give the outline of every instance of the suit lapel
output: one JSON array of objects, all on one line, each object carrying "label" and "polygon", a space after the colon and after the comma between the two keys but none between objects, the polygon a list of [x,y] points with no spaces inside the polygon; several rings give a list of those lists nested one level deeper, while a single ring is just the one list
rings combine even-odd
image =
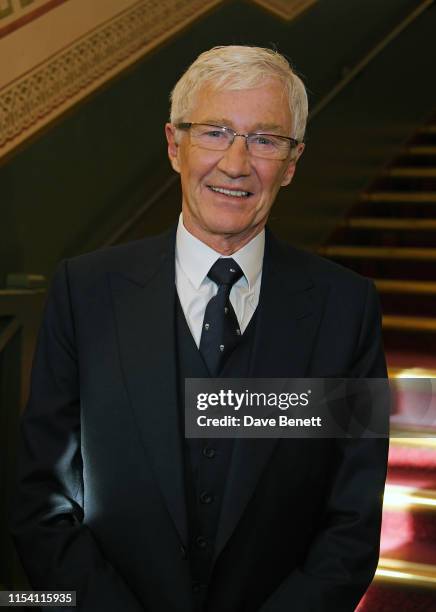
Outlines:
[{"label": "suit lapel", "polygon": [[[267,230],[261,290],[259,302],[258,318],[249,375],[254,378],[299,378],[307,375],[311,352],[321,317],[326,291],[314,285],[309,275],[298,263],[296,252],[288,247],[283,248]],[[215,546],[215,558],[219,555],[236,527],[277,444],[277,439],[236,439],[231,468],[225,493]]]},{"label": "suit lapel", "polygon": [[[181,540],[186,545],[188,538],[182,451],[183,427],[179,420],[175,340],[175,313],[174,231],[149,244],[149,240],[139,243],[138,252],[123,268],[112,273],[111,282],[119,335],[121,359],[130,400],[145,450],[152,463],[157,480]],[[269,378],[305,377],[325,298],[325,291],[313,285],[309,275],[298,264],[298,259],[291,249],[283,249],[267,231],[267,236],[257,325],[250,366],[249,376]],[[215,559],[226,545],[252,496],[261,475],[277,444],[277,439],[237,439],[235,443],[231,467],[225,492],[215,546]]]},{"label": "suit lapel", "polygon": [[145,450],[150,459],[163,496],[182,542],[187,545],[187,524],[183,469],[182,441],[183,429],[180,425],[178,406],[178,386],[176,365],[175,312],[174,231],[152,241],[140,241],[135,260],[131,259],[123,269],[110,275],[118,329],[122,367],[131,404]]}]

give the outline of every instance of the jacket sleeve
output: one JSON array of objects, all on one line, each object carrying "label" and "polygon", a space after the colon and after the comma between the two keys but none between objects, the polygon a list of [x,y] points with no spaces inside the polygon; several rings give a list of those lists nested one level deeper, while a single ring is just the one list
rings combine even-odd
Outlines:
[{"label": "jacket sleeve", "polygon": [[[388,439],[343,439],[335,440],[337,462],[321,527],[318,531],[303,565],[288,576],[262,606],[259,612],[282,612],[291,608],[293,612],[353,612],[371,582],[378,564],[383,493],[387,467]],[[368,280],[366,300],[355,357],[349,372],[349,378],[386,378],[386,367],[381,336],[381,319],[378,298],[373,283]]]},{"label": "jacket sleeve", "polygon": [[10,510],[11,529],[17,550],[32,587],[41,590],[76,590],[77,609],[84,612],[95,612],[96,610],[138,612],[143,608],[127,583],[101,551],[92,533],[84,523],[82,461],[81,454],[79,369],[76,352],[74,326],[69,291],[67,262],[62,262],[56,271],[47,301],[34,359],[29,400],[21,421],[21,433],[16,490]]}]

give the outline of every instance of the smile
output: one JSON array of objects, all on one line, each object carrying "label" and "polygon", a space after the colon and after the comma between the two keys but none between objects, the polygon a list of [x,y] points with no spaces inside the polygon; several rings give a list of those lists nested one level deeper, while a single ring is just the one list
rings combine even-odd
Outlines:
[{"label": "smile", "polygon": [[251,194],[251,192],[239,190],[234,190],[208,185],[208,187],[211,191],[233,197],[248,197],[253,194]]}]

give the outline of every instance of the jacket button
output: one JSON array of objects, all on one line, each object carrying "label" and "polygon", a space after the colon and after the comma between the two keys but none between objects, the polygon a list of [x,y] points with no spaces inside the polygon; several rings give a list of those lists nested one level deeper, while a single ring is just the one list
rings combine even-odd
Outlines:
[{"label": "jacket button", "polygon": [[199,496],[201,503],[205,504],[209,504],[213,501],[214,497],[206,491],[202,491]]},{"label": "jacket button", "polygon": [[203,450],[203,455],[207,457],[208,458],[212,458],[215,456],[216,452],[216,451],[214,448],[210,447],[204,447]]},{"label": "jacket button", "polygon": [[207,547],[207,540],[202,536],[198,536],[195,540],[197,547],[203,549]]}]

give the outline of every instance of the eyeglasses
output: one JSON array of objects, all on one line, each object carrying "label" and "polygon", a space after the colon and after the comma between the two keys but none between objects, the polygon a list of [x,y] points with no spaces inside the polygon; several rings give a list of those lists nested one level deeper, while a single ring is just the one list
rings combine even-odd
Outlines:
[{"label": "eyeglasses", "polygon": [[176,128],[183,130],[190,130],[191,140],[200,147],[210,150],[225,151],[233,144],[235,137],[239,136],[245,138],[247,149],[251,155],[256,157],[274,160],[283,160],[287,158],[291,149],[299,144],[299,141],[290,137],[278,135],[262,133],[255,133],[241,134],[236,132],[230,128],[222,126],[209,124],[201,124],[189,122],[177,123]]}]

